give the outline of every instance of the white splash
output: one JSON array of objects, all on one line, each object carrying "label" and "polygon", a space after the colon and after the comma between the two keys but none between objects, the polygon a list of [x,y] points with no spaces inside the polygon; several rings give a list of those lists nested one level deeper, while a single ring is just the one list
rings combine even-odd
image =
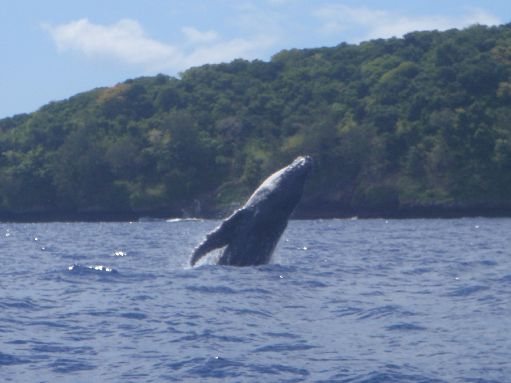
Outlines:
[{"label": "white splash", "polygon": [[74,264],[68,267],[69,272],[70,271],[74,271],[87,270],[87,269],[96,271],[107,272],[114,272],[114,270],[110,267],[102,265],[98,265],[82,266],[78,264]]},{"label": "white splash", "polygon": [[167,223],[174,223],[190,221],[203,221],[203,219],[199,218],[171,218],[166,220]]},{"label": "white splash", "polygon": [[112,272],[113,269],[107,266],[99,265],[95,265],[93,266],[89,266],[90,269],[93,269],[97,271],[101,271]]}]

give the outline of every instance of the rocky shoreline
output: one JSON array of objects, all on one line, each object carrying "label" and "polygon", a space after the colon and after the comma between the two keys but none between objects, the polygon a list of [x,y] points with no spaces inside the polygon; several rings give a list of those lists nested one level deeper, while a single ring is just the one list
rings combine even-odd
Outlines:
[{"label": "rocky shoreline", "polygon": [[[315,207],[307,206],[299,206],[292,215],[292,219],[308,220],[319,219],[344,219],[356,217],[362,219],[384,218],[389,219],[444,219],[468,217],[486,217],[490,218],[503,217],[511,217],[511,207],[505,206],[425,206],[390,209],[373,209],[353,208],[344,206],[324,205]],[[77,211],[73,212],[55,211],[20,212],[0,212],[0,222],[24,223],[37,222],[126,222],[192,218],[207,219],[220,219],[228,216],[235,209],[218,209],[206,211],[190,215],[182,210],[168,209],[152,210],[134,212],[130,211],[123,212],[113,211]]]}]

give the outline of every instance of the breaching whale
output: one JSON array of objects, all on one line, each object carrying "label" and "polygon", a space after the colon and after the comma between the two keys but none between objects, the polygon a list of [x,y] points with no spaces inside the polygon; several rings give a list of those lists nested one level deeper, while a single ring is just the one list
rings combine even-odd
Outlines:
[{"label": "breaching whale", "polygon": [[269,262],[276,245],[287,225],[289,217],[300,200],[303,192],[304,183],[312,168],[312,158],[308,156],[300,156],[289,165],[276,172],[266,179],[255,191],[242,208],[238,209],[229,217],[222,222],[220,226],[207,235],[206,239],[195,249],[190,262],[192,266],[201,258],[212,250],[225,247],[217,263],[223,265],[246,266],[265,264]]}]

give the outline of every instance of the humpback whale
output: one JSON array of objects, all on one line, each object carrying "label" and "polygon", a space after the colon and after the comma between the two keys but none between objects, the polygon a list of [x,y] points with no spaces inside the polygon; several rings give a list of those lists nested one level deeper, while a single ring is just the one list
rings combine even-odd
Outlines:
[{"label": "humpback whale", "polygon": [[217,228],[207,235],[206,239],[195,249],[190,261],[192,266],[196,264],[198,260],[214,249],[224,248],[217,263],[222,265],[245,266],[265,264],[269,262],[276,245],[285,229],[291,214],[301,198],[305,181],[312,168],[312,158],[308,156],[300,156],[289,165],[279,170],[267,178],[255,191],[244,205],[221,223]]}]

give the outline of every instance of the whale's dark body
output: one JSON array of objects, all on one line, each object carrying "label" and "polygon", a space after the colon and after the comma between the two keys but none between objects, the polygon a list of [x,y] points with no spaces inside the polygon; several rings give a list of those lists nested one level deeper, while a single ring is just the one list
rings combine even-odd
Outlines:
[{"label": "whale's dark body", "polygon": [[192,266],[201,258],[209,252],[215,249],[225,247],[218,261],[221,265],[247,266],[264,264],[269,262],[275,247],[286,227],[291,214],[301,198],[305,181],[312,167],[312,159],[308,156],[296,158],[291,164],[268,177],[255,191],[243,207],[236,211],[217,228],[209,234],[206,238],[195,250],[191,259]]}]

